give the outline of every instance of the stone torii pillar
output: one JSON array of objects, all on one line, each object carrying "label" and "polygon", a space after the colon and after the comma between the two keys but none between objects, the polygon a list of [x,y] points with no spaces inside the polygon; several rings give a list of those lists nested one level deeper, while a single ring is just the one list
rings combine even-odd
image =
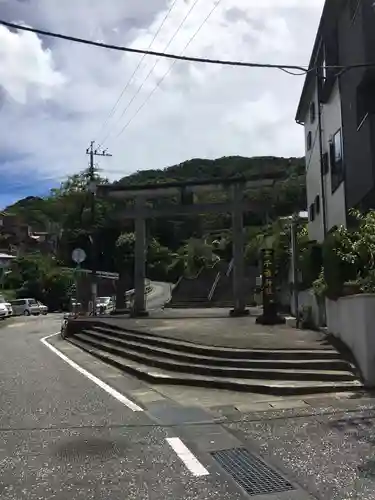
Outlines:
[{"label": "stone torii pillar", "polygon": [[135,202],[136,204],[135,231],[135,250],[134,283],[134,303],[132,315],[136,317],[142,317],[147,316],[146,305],[145,285],[146,273],[146,223],[143,211],[145,203],[144,199],[141,197],[137,197]]},{"label": "stone torii pillar", "polygon": [[249,312],[246,308],[246,299],[244,293],[244,238],[243,215],[244,209],[243,204],[244,186],[241,184],[235,184],[232,189],[232,201],[233,205],[232,216],[233,259],[233,287],[234,309],[229,312],[232,317],[245,316],[249,314]]}]

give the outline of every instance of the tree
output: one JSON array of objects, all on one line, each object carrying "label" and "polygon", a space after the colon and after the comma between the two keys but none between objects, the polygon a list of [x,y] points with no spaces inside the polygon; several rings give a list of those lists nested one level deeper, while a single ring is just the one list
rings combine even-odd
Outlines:
[{"label": "tree", "polygon": [[182,246],[174,256],[170,269],[172,273],[177,269],[180,275],[184,274],[188,276],[193,276],[197,274],[200,269],[211,266],[220,259],[217,254],[213,250],[213,246],[199,239],[191,238]]},{"label": "tree", "polygon": [[35,253],[22,257],[18,257],[12,264],[11,271],[6,277],[6,281],[5,285],[9,288],[16,289],[17,298],[24,298],[31,297],[44,303],[53,311],[65,308],[68,304],[73,292],[73,288],[74,278],[73,271],[62,269],[56,265],[56,260],[52,257],[43,255],[39,253]]},{"label": "tree", "polygon": [[159,241],[155,238],[151,238],[148,244],[147,249],[147,275],[149,279],[160,281],[168,281],[169,277],[168,272],[171,265],[173,261],[173,254],[168,247],[161,245]]},{"label": "tree", "polygon": [[321,274],[314,284],[317,294],[326,296],[332,299],[336,299],[344,294],[354,292],[375,292],[375,210],[363,214],[355,210],[350,211],[351,227],[347,228],[343,226],[333,229],[327,237],[323,245],[323,262]]}]

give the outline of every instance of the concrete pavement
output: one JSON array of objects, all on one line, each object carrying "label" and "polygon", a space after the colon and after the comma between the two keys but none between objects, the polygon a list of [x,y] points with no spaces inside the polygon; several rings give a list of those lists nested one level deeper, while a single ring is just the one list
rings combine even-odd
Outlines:
[{"label": "concrete pavement", "polygon": [[197,474],[196,460],[201,458],[192,455],[195,460],[181,452],[181,446],[166,439],[177,438],[174,426],[163,426],[164,417],[160,407],[154,419],[144,411],[134,411],[87,377],[83,371],[87,369],[106,384],[131,391],[142,391],[145,387],[137,381],[110,370],[69,346],[57,336],[48,338],[58,350],[63,346],[71,349],[70,354],[82,369],[78,371],[45,345],[41,339],[59,330],[60,318],[51,316],[46,318],[26,318],[21,325],[0,329],[0,496],[2,500],[43,499],[47,500],[104,499],[161,499],[168,498],[205,499],[211,498],[228,499],[246,498],[236,486],[222,477],[212,463],[202,465],[208,474]]},{"label": "concrete pavement", "polygon": [[[57,335],[42,340],[60,329],[60,315],[44,318],[18,318],[0,331],[0,500],[152,499],[241,500],[252,498],[256,500],[306,500],[310,498],[342,500],[350,498],[374,499],[375,483],[373,471],[375,403],[372,399],[316,401],[316,407],[311,405],[275,411],[251,411],[250,406],[229,407],[230,398],[218,390],[209,406],[199,405],[192,395],[184,401],[182,388],[177,400],[170,391],[164,393],[93,358],[87,353],[64,341]],[[292,483],[293,489],[284,493],[250,497],[214,459],[211,452],[244,447],[262,457]],[[339,458],[341,444],[345,453]]]}]

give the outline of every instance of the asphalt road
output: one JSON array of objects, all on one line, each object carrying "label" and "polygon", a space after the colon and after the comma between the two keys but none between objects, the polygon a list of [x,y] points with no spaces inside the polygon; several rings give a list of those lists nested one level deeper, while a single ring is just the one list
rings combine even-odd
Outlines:
[{"label": "asphalt road", "polygon": [[152,288],[151,292],[147,295],[147,309],[151,310],[154,309],[158,309],[162,307],[166,302],[168,302],[171,296],[172,285],[168,283],[160,282],[152,282]]},{"label": "asphalt road", "polygon": [[[248,498],[213,462],[208,453],[192,448],[184,427],[189,419],[189,411],[182,413],[163,402],[134,378],[122,375],[56,336],[43,339],[59,331],[61,315],[51,315],[41,318],[16,318],[0,330],[0,500],[44,500],[106,499],[110,500],[151,499],[195,499],[199,500],[218,499],[222,500]],[[141,406],[128,399],[129,394],[137,394],[150,404]],[[166,291],[161,285],[149,299],[155,304]],[[204,425],[200,432],[196,426],[194,437],[197,441],[205,431]]]}]

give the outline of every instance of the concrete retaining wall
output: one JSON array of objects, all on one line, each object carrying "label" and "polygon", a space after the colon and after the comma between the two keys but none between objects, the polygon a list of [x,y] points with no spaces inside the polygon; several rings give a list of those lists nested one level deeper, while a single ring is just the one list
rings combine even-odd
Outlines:
[{"label": "concrete retaining wall", "polygon": [[[315,294],[313,289],[307,289],[309,290],[300,291],[298,298],[299,309],[300,313],[305,307],[311,308],[313,322],[316,327],[321,327],[326,325],[325,303],[319,303],[318,299]],[[290,302],[291,312],[294,317],[296,314],[295,310],[293,292],[290,299],[292,301]]]},{"label": "concrete retaining wall", "polygon": [[328,332],[333,334],[341,340],[349,347],[355,358],[362,373],[366,386],[371,387],[375,387],[375,334],[374,330],[375,322],[375,294],[360,294],[340,298],[336,301],[326,300],[327,322],[327,326]]}]

